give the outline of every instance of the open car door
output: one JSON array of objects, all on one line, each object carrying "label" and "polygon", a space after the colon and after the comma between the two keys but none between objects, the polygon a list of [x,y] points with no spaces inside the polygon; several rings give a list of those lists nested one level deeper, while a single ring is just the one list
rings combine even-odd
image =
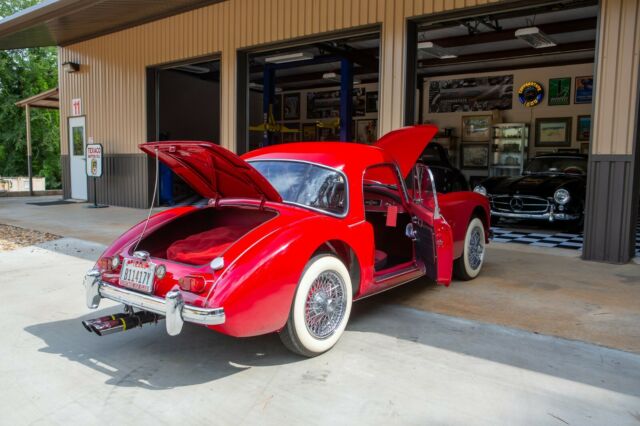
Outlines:
[{"label": "open car door", "polygon": [[415,246],[416,260],[424,267],[426,276],[440,284],[449,286],[452,277],[453,259],[453,238],[451,228],[440,214],[433,176],[428,167],[422,164],[416,164],[413,176],[413,196],[411,202],[412,223],[407,232],[414,241]]}]

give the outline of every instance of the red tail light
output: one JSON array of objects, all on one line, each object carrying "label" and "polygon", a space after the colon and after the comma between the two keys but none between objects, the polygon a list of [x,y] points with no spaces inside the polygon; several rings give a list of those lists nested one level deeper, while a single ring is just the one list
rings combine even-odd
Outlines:
[{"label": "red tail light", "polygon": [[100,270],[104,272],[115,272],[119,269],[120,265],[120,259],[118,256],[112,257],[106,256],[100,258],[97,263]]},{"label": "red tail light", "polygon": [[180,287],[185,291],[189,291],[195,293],[199,293],[203,291],[206,283],[204,277],[200,276],[188,275],[179,280]]}]

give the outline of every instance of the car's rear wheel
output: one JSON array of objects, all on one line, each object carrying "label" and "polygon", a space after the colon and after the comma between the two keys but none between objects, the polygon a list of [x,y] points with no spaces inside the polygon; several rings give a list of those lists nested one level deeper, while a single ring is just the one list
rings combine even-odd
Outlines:
[{"label": "car's rear wheel", "polygon": [[352,287],[350,277],[347,269],[341,261],[333,255],[322,254],[312,258],[305,268],[295,294],[287,324],[280,333],[281,340],[287,348],[296,353],[304,356],[311,357],[324,353],[335,345],[343,333],[349,318],[352,302]]},{"label": "car's rear wheel", "polygon": [[454,262],[454,273],[457,278],[463,280],[470,280],[478,276],[482,268],[484,262],[485,246],[485,230],[482,221],[477,217],[473,217],[468,225],[465,237],[463,255]]}]

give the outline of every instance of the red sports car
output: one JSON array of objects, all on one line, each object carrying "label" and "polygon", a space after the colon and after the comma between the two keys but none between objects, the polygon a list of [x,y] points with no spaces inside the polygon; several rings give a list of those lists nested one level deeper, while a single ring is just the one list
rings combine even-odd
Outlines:
[{"label": "red sports car", "polygon": [[[110,245],[84,280],[88,308],[97,308],[102,297],[125,304],[124,313],[82,322],[88,330],[104,335],[164,319],[169,335],[177,335],[186,320],[229,335],[243,337],[278,332],[287,349],[311,357],[329,350],[342,335],[350,315],[352,302],[424,276],[448,286],[453,270],[460,279],[472,279],[480,273],[489,232],[489,207],[486,197],[469,191],[436,194],[431,170],[415,161],[438,130],[432,126],[413,126],[388,133],[373,146],[351,143],[318,142],[277,145],[253,151],[241,157],[211,142],[180,141],[142,144],[140,149],[167,165],[209,202],[199,206],[185,206],[164,210],[133,227]],[[405,179],[410,180],[412,189],[407,189]]]}]

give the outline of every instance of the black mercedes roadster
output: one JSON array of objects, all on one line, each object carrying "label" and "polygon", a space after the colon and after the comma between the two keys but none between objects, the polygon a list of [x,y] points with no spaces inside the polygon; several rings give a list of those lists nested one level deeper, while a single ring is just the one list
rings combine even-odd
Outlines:
[{"label": "black mercedes roadster", "polygon": [[492,220],[494,223],[503,218],[526,220],[565,221],[573,227],[581,227],[584,216],[584,205],[586,186],[587,164],[587,155],[557,153],[540,155],[531,160],[521,176],[515,177],[491,177],[483,181],[475,187],[473,191],[486,195],[490,200]]}]

